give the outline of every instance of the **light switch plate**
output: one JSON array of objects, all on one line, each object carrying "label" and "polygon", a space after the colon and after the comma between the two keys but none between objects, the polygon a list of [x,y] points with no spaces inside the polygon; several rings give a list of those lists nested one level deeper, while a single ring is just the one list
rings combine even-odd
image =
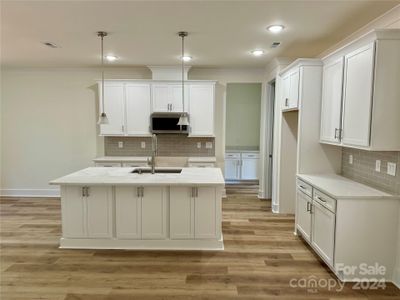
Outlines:
[{"label": "light switch plate", "polygon": [[349,156],[349,164],[353,164],[353,156],[351,153]]},{"label": "light switch plate", "polygon": [[387,165],[387,174],[392,176],[396,176],[396,163],[388,162]]},{"label": "light switch plate", "polygon": [[381,160],[376,160],[375,169],[376,172],[381,172]]},{"label": "light switch plate", "polygon": [[197,142],[197,148],[200,149],[201,149],[201,142]]},{"label": "light switch plate", "polygon": [[118,144],[118,148],[123,148],[123,141],[119,141]]},{"label": "light switch plate", "polygon": [[146,148],[146,143],[147,142],[143,141],[141,143],[141,148],[144,149]]},{"label": "light switch plate", "polygon": [[212,149],[213,147],[213,143],[211,142],[206,142],[206,149]]}]

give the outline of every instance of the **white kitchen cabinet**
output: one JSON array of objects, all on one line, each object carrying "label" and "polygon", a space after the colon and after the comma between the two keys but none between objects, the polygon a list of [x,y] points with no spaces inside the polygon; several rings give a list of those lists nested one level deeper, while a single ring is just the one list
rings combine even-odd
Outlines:
[{"label": "white kitchen cabinet", "polygon": [[194,211],[195,207],[194,188],[192,187],[171,187],[170,190],[170,239],[194,239]]},{"label": "white kitchen cabinet", "polygon": [[61,192],[63,213],[62,218],[63,230],[67,237],[84,238],[82,237],[97,238],[109,238],[112,234],[112,194],[111,187],[89,186],[64,186]]},{"label": "white kitchen cabinet", "polygon": [[242,153],[241,156],[241,175],[240,179],[243,180],[257,180],[259,177],[259,154],[257,153]]},{"label": "white kitchen cabinet", "polygon": [[345,56],[345,72],[343,96],[344,101],[343,122],[343,144],[357,146],[369,146],[370,142],[371,111],[372,105],[373,74],[374,70],[374,44],[372,43],[353,52]]},{"label": "white kitchen cabinet", "polygon": [[335,225],[335,214],[317,202],[313,200],[312,209],[312,223],[311,243],[314,248],[324,259],[330,266],[333,266],[334,245]]},{"label": "white kitchen cabinet", "polygon": [[341,114],[342,108],[342,97],[343,75],[343,66],[344,68],[343,58],[340,58],[328,64],[323,67],[322,103],[321,108],[321,127],[320,138],[321,142],[324,142],[336,144],[340,144],[340,137],[342,126],[342,118]]},{"label": "white kitchen cabinet", "polygon": [[240,153],[228,153],[228,151],[225,155],[225,179],[228,180],[239,180],[240,178],[240,170],[241,158]]},{"label": "white kitchen cabinet", "polygon": [[189,136],[195,137],[196,136],[214,136],[214,84],[197,84],[189,86],[189,109],[190,131]]},{"label": "white kitchen cabinet", "polygon": [[195,239],[214,239],[218,238],[218,234],[220,231],[219,225],[221,221],[217,219],[221,214],[221,209],[220,204],[217,200],[216,189],[213,187],[195,187],[194,190],[194,200],[195,205],[194,214],[194,235]]},{"label": "white kitchen cabinet", "polygon": [[125,91],[126,123],[126,134],[135,136],[140,135],[150,135],[150,126],[149,128],[150,120],[151,108],[150,103],[151,99],[150,94],[151,90],[150,88],[150,84],[132,84],[128,83],[125,87]]},{"label": "white kitchen cabinet", "polygon": [[141,233],[141,212],[142,208],[141,207],[142,203],[141,196],[141,187],[115,187],[115,210],[118,217],[115,221],[116,227],[116,234],[117,238],[126,239],[141,239],[142,234]]},{"label": "white kitchen cabinet", "polygon": [[299,68],[295,68],[291,70],[289,70],[285,75],[284,74],[282,79],[283,85],[282,109],[285,110],[291,110],[296,109],[298,108],[299,100],[299,93],[300,73]]},{"label": "white kitchen cabinet", "polygon": [[[183,107],[182,106],[182,84],[166,83],[153,83],[152,86],[152,92],[153,112],[182,112]],[[187,97],[188,88],[186,85],[185,90],[185,111],[188,112]]]},{"label": "white kitchen cabinet", "polygon": [[[124,87],[124,83],[108,82],[104,84],[104,111],[106,112],[109,123],[100,125],[100,131],[101,135],[123,135],[125,131],[125,108],[124,110],[125,102],[124,98],[125,96]],[[99,84],[100,114],[102,111],[102,91],[101,84]]]},{"label": "white kitchen cabinet", "polygon": [[296,194],[297,194],[296,217],[296,227],[298,231],[300,231],[302,235],[305,240],[310,241],[311,239],[311,225],[312,217],[311,212],[312,198],[307,195],[300,190],[298,188]]},{"label": "white kitchen cabinet", "polygon": [[[398,82],[398,71],[400,67],[400,29],[384,29],[373,31],[359,39],[345,46],[324,59],[325,67],[331,66],[331,70],[327,73],[324,69],[324,75],[329,77],[323,82],[328,81],[327,88],[323,87],[324,91],[321,119],[321,143],[334,143],[344,146],[374,151],[400,151],[400,136],[396,129],[400,127],[400,100],[400,86]],[[338,109],[341,96],[342,101],[340,129],[337,124],[339,116]],[[340,79],[340,60],[344,60],[344,76]],[[339,134],[335,135],[335,128],[339,128]],[[343,85],[339,84],[343,79]]]},{"label": "white kitchen cabinet", "polygon": [[165,239],[166,237],[167,224],[166,207],[166,188],[162,187],[141,187],[142,207],[142,239]]}]

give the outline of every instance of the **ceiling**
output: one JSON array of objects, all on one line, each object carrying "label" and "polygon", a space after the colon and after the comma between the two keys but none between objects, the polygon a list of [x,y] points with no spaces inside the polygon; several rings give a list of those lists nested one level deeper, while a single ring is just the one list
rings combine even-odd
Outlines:
[{"label": "ceiling", "polygon": [[[263,67],[272,57],[312,57],[317,55],[372,20],[399,4],[400,1],[226,1],[88,1],[1,1],[1,61],[3,66],[39,66],[43,67],[60,66],[98,66],[100,58],[100,42],[95,31],[104,30],[110,33],[105,39],[105,54],[116,54],[120,59],[111,64],[118,66],[173,65],[179,63],[180,51],[180,40],[176,33],[182,29],[189,32],[186,42],[186,54],[194,57],[190,64],[196,66],[237,67]],[[272,34],[265,29],[269,24],[283,24],[286,28],[281,34]],[[260,57],[253,57],[249,52],[256,48],[265,50],[266,54]],[[61,47],[55,49],[44,46],[41,42],[53,42]],[[269,46],[276,40],[282,43],[279,48],[273,49]]]}]

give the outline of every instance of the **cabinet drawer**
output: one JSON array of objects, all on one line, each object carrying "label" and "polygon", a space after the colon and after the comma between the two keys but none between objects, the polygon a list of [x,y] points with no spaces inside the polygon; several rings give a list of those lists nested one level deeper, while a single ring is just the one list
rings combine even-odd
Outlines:
[{"label": "cabinet drawer", "polygon": [[312,186],[299,179],[297,179],[297,189],[301,191],[307,195],[311,197],[312,197]]},{"label": "cabinet drawer", "polygon": [[240,159],[240,153],[225,153],[225,158],[228,159]]},{"label": "cabinet drawer", "polygon": [[255,158],[253,159],[258,159],[259,157],[259,153],[254,153],[248,152],[250,153],[242,153],[242,158],[245,159],[249,158],[250,159]]},{"label": "cabinet drawer", "polygon": [[335,213],[336,211],[336,200],[325,194],[316,189],[314,191],[313,200],[330,210],[331,212]]}]

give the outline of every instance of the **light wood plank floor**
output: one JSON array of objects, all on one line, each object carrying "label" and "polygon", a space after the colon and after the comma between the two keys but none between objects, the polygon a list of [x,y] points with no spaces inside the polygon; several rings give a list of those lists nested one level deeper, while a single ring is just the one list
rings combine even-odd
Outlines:
[{"label": "light wood plank floor", "polygon": [[352,284],[347,284],[341,292],[320,287],[315,290],[299,287],[291,287],[289,283],[291,279],[307,278],[314,276],[319,279],[331,279],[335,278],[302,241],[293,235],[294,219],[292,215],[272,215],[269,201],[260,201],[253,195],[234,194],[230,189],[228,198],[223,203],[223,229],[226,250],[221,252],[178,251],[126,251],[62,250],[58,249],[58,240],[60,236],[60,199],[4,198],[0,199],[1,217],[1,292],[0,296],[1,300],[16,299],[75,299],[99,300],[110,299],[126,300],[134,299],[311,299],[400,299],[400,291],[390,283],[385,290],[352,290]]}]

